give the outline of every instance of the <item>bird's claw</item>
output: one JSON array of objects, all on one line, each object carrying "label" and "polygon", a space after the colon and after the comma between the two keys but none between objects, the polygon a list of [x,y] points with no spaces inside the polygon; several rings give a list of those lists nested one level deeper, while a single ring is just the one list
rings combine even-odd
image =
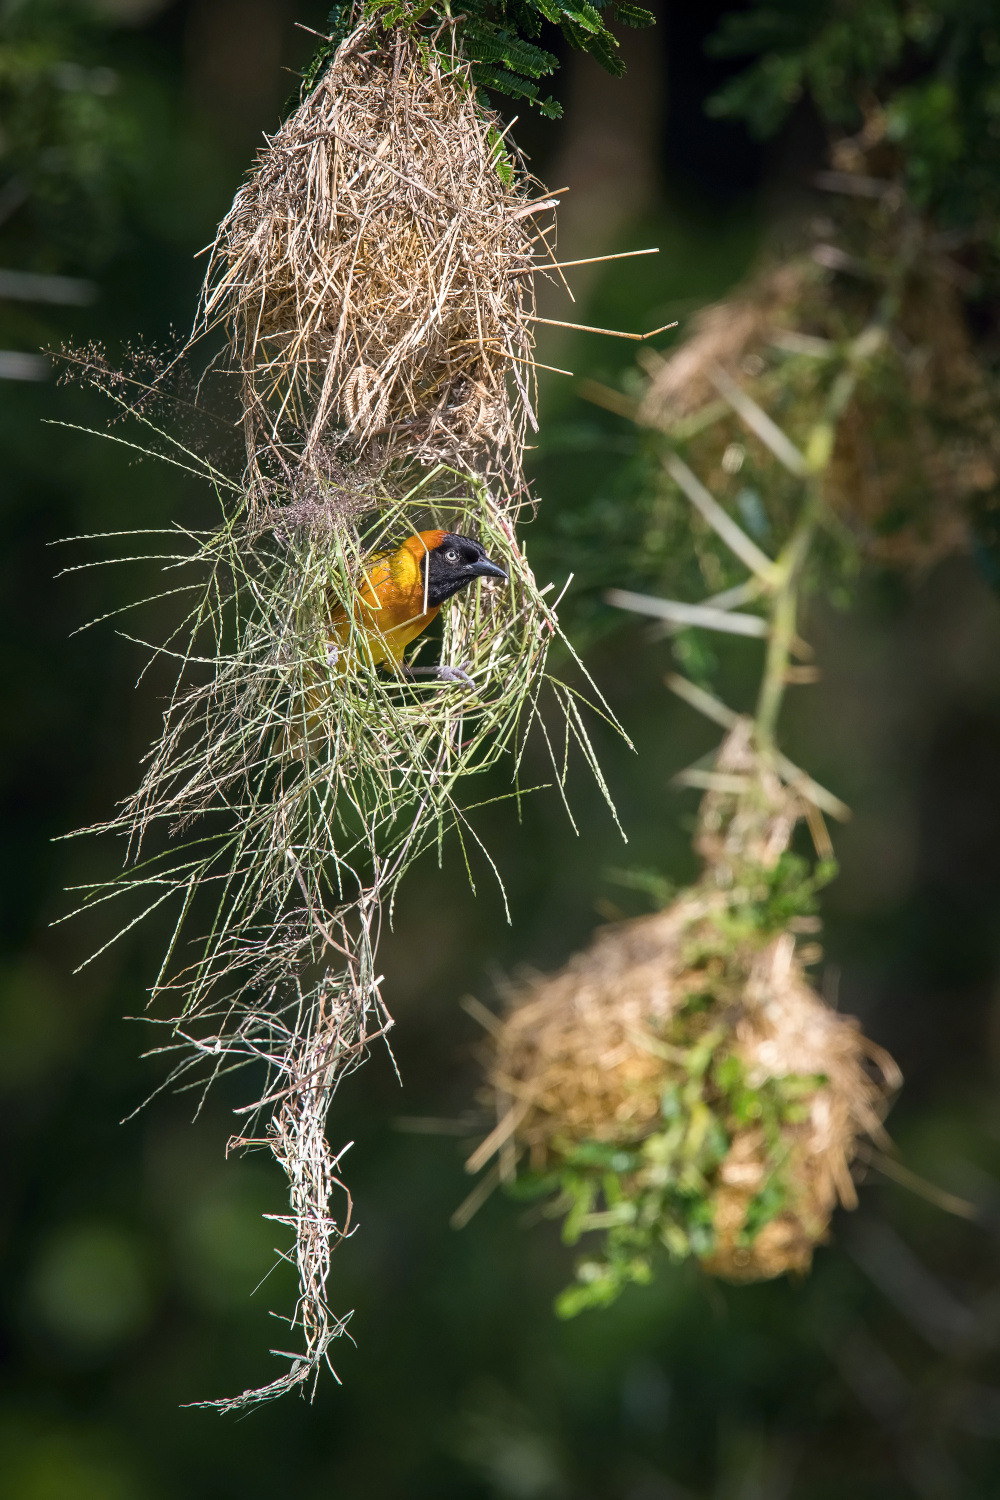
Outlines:
[{"label": "bird's claw", "polygon": [[458,667],[441,664],[436,666],[418,667],[405,667],[406,675],[413,677],[419,675],[434,676],[445,682],[460,682],[471,688],[475,689],[475,682],[465,669],[471,664],[467,662]]},{"label": "bird's claw", "polygon": [[474,689],[475,685],[474,680],[465,669],[467,663],[460,667],[442,665],[437,668],[437,675],[443,682],[461,682]]}]

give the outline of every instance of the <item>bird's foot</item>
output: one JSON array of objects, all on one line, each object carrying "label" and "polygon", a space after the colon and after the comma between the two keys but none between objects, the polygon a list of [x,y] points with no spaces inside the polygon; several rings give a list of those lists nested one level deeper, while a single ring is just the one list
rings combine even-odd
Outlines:
[{"label": "bird's foot", "polygon": [[440,665],[437,669],[437,675],[444,682],[460,682],[475,689],[475,682],[466,669],[470,666],[472,662],[467,662],[458,667]]},{"label": "bird's foot", "polygon": [[467,668],[472,663],[466,662],[457,667],[442,664],[437,666],[415,667],[406,666],[404,670],[408,676],[434,676],[444,682],[460,682],[474,689],[476,684],[473,679],[468,673]]}]

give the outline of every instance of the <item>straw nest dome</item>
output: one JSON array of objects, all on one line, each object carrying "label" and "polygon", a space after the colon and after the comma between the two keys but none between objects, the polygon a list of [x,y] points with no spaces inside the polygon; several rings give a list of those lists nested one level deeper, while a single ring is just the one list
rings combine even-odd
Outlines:
[{"label": "straw nest dome", "polygon": [[542,222],[553,208],[504,142],[499,119],[478,103],[464,63],[447,64],[438,51],[401,32],[385,33],[366,21],[343,43],[318,83],[268,142],[220,228],[211,253],[199,317],[201,331],[223,323],[241,379],[251,474],[287,478],[301,467],[321,470],[336,451],[431,463],[499,477],[508,491],[518,488],[525,422],[532,417],[531,277],[536,247],[551,262]]},{"label": "straw nest dome", "polygon": [[754,755],[748,723],[741,723],[723,746],[716,765],[728,790],[709,791],[702,804],[697,845],[707,864],[701,880],[660,913],[606,928],[558,973],[530,983],[517,999],[496,1041],[489,1077],[523,1163],[522,1185],[560,1191],[553,1209],[567,1213],[568,1239],[590,1228],[610,1231],[605,1260],[582,1265],[583,1301],[607,1301],[625,1280],[646,1280],[646,1253],[660,1242],[676,1256],[695,1254],[710,1273],[738,1279],[766,1278],[807,1268],[837,1203],[856,1204],[850,1166],[860,1136],[880,1134],[888,1089],[900,1081],[891,1060],[865,1040],[856,1022],[831,1011],[806,979],[795,930],[816,928],[808,912],[813,884],[786,849],[802,804]]}]

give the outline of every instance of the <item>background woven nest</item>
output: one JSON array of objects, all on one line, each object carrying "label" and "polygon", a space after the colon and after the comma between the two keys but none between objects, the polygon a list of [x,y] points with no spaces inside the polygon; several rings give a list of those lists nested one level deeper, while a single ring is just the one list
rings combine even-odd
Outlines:
[{"label": "background woven nest", "polygon": [[[1000,394],[994,374],[975,353],[960,294],[974,278],[950,256],[948,242],[917,216],[893,181],[894,164],[879,154],[881,144],[861,153],[842,142],[833,155],[841,178],[885,185],[881,198],[831,197],[828,216],[811,221],[809,247],[764,269],[734,296],[700,313],[683,345],[666,361],[647,351],[642,359],[651,378],[639,413],[644,423],[679,435],[694,434],[690,448],[700,475],[720,497],[758,482],[772,498],[784,481],[769,451],[720,404],[719,374],[735,380],[796,442],[804,441],[828,392],[833,358],[873,318],[895,277],[899,278],[898,304],[882,342],[838,424],[834,454],[824,477],[825,498],[866,554],[883,562],[922,571],[969,544],[969,519],[1000,487]],[[746,449],[747,460],[736,482],[721,460],[732,442]]]},{"label": "background woven nest", "polygon": [[[680,1089],[687,1137],[705,1133],[710,1116],[723,1127],[726,1144],[701,1183],[714,1233],[699,1253],[706,1270],[735,1279],[759,1279],[806,1268],[837,1203],[857,1203],[849,1168],[860,1136],[880,1134],[888,1089],[900,1082],[893,1062],[867,1042],[855,1021],[832,1012],[807,981],[793,932],[755,926],[762,896],[753,885],[778,866],[802,807],[795,795],[757,762],[745,722],[736,728],[718,755],[718,769],[732,782],[745,779],[745,790],[710,791],[703,800],[697,846],[708,862],[701,880],[661,912],[601,930],[559,973],[527,984],[506,1019],[496,1041],[490,1074],[499,1116],[506,1118],[532,1172],[546,1174],[578,1159],[582,1143],[601,1142],[639,1149],[663,1126],[664,1093]],[[796,1102],[770,1137],[758,1119],[743,1119],[714,1081],[724,1058],[736,1058],[744,1090],[787,1089]],[[640,1164],[622,1179],[621,1192],[638,1200],[664,1174],[655,1152],[650,1166]],[[750,1230],[751,1211],[772,1178],[780,1181],[783,1206],[755,1234]],[[679,1149],[672,1172],[698,1162],[698,1152]],[[867,1064],[877,1058],[880,1078]]]},{"label": "background woven nest", "polygon": [[383,464],[415,459],[500,478],[507,491],[518,489],[525,422],[532,420],[531,270],[534,250],[551,209],[502,139],[499,119],[478,103],[464,63],[445,66],[439,53],[405,34],[385,35],[366,22],[345,41],[317,85],[269,141],[219,229],[206,275],[196,332],[224,324],[242,381],[251,476],[319,469],[338,451],[378,453]]}]

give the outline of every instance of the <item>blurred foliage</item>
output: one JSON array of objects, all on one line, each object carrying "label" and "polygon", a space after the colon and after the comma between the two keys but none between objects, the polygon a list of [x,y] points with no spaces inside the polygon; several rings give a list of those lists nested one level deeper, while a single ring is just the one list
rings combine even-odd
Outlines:
[{"label": "blurred foliage", "polygon": [[32,265],[47,271],[69,256],[75,263],[91,268],[107,260],[119,235],[122,201],[146,156],[144,131],[134,99],[122,96],[122,76],[105,62],[108,21],[96,8],[76,0],[4,0],[0,12],[0,170],[6,173],[0,200],[0,218],[13,217],[24,202],[25,212],[12,226],[17,240],[22,220],[30,220],[33,241]]},{"label": "blurred foliage", "polygon": [[771,1],[725,17],[710,45],[721,56],[758,59],[708,101],[709,112],[744,119],[759,136],[773,135],[807,93],[825,122],[839,132],[854,133],[875,107],[886,112],[889,138],[904,152],[907,190],[916,206],[933,211],[946,226],[975,227],[1000,250],[1000,18],[991,0],[788,0]]}]

